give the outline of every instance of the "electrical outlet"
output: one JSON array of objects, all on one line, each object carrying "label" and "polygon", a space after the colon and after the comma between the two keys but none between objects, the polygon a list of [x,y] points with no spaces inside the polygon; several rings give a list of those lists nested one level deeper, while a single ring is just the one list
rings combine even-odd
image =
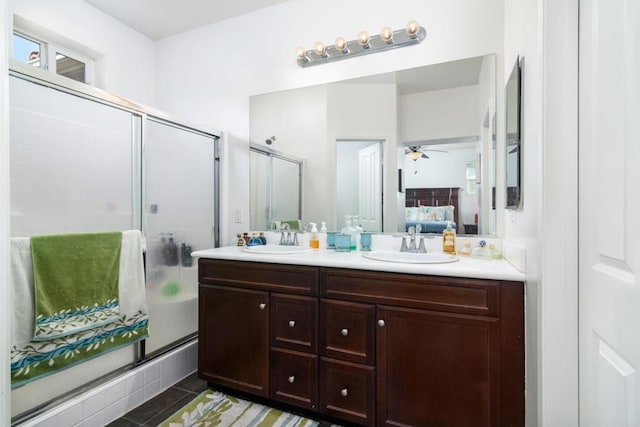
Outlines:
[{"label": "electrical outlet", "polygon": [[242,215],[242,209],[240,208],[236,208],[234,212],[234,217],[235,223],[241,223],[243,222]]}]

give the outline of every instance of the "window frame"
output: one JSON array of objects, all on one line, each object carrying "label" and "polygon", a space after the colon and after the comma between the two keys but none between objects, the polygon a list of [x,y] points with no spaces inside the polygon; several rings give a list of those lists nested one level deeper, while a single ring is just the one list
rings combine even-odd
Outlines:
[{"label": "window frame", "polygon": [[[39,68],[65,78],[89,85],[94,86],[95,76],[94,69],[94,63],[93,59],[86,56],[77,51],[68,48],[45,38],[35,36],[31,33],[18,29],[14,28],[12,34],[40,45],[40,64]],[[85,68],[85,72],[84,81],[79,81],[57,73],[57,54],[60,54],[84,64]]]}]

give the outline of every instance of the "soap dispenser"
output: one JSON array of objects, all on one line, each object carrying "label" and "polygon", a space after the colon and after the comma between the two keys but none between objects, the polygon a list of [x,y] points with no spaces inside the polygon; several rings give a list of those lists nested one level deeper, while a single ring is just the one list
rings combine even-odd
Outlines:
[{"label": "soap dispenser", "polygon": [[319,247],[318,233],[317,226],[315,223],[310,223],[311,230],[310,233],[310,238],[309,243],[311,248],[318,249]]},{"label": "soap dispenser", "polygon": [[320,232],[318,235],[319,245],[319,249],[327,249],[327,231],[326,222],[322,220],[321,225]]},{"label": "soap dispenser", "polygon": [[443,232],[443,252],[451,254],[456,254],[455,246],[456,232],[452,227],[450,221],[447,221],[447,225],[445,230]]}]

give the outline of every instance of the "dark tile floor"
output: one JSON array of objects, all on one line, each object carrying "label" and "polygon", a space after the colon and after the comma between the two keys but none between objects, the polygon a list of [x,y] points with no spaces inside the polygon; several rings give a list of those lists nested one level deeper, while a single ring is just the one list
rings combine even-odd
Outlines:
[{"label": "dark tile floor", "polygon": [[198,375],[194,373],[157,396],[134,409],[119,419],[109,424],[108,427],[125,427],[156,426],[168,418],[207,388],[207,383],[196,376]]}]

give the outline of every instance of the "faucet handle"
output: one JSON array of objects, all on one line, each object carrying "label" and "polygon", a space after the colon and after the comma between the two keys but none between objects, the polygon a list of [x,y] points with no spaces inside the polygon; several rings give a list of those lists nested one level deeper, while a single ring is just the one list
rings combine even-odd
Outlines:
[{"label": "faucet handle", "polygon": [[294,232],[294,236],[292,244],[294,246],[299,246],[298,237],[299,232],[298,234],[298,232]]},{"label": "faucet handle", "polygon": [[400,252],[407,252],[408,250],[406,239],[406,236],[402,236],[402,241],[401,245]]},{"label": "faucet handle", "polygon": [[422,253],[426,253],[427,251],[425,246],[424,237],[421,237],[420,240],[418,251],[418,252]]}]

